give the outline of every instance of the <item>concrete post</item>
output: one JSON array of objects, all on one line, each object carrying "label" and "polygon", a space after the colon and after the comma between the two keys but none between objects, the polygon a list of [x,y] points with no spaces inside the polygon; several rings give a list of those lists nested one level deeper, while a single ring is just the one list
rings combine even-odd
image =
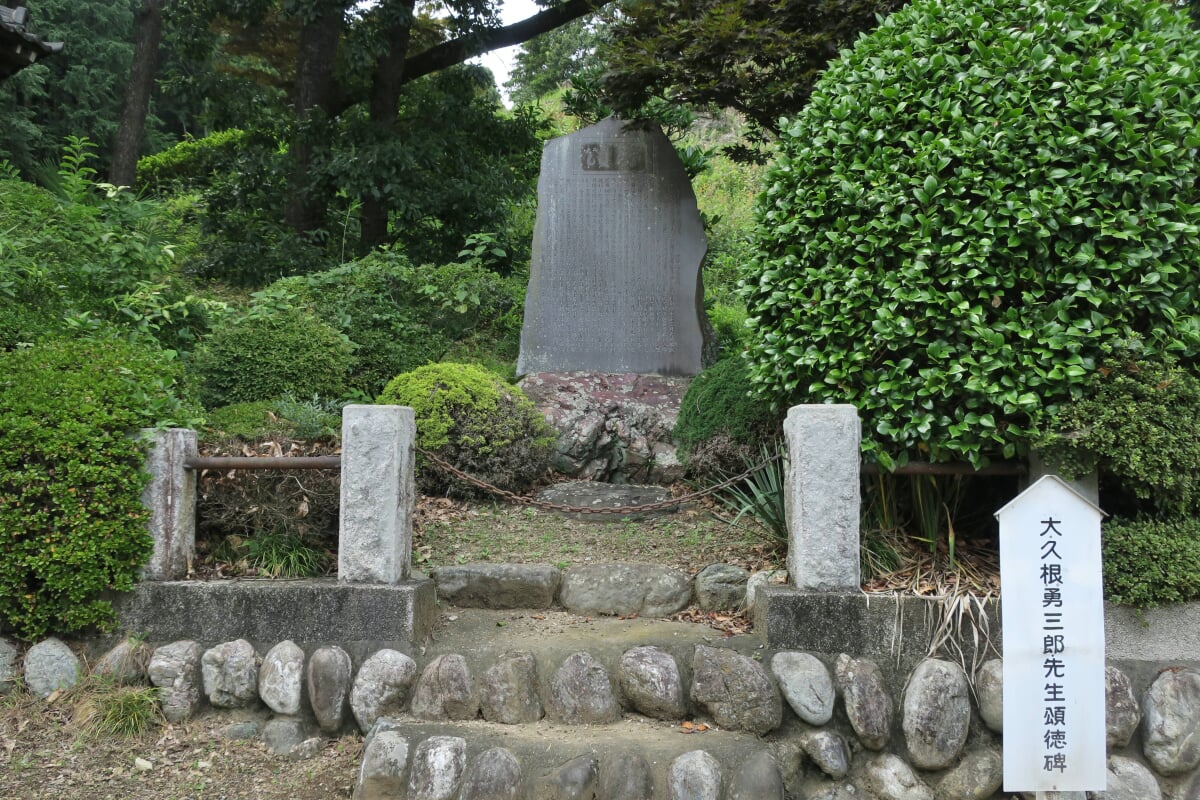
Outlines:
[{"label": "concrete post", "polygon": [[174,580],[186,577],[194,555],[196,508],[196,475],[194,471],[184,469],[184,460],[197,454],[197,433],[188,429],[144,429],[142,437],[152,443],[147,460],[147,470],[151,476],[151,483],[144,489],[141,500],[151,513],[149,529],[153,539],[153,551],[150,561],[144,566],[141,576],[143,580]]},{"label": "concrete post", "polygon": [[857,591],[860,587],[859,549],[860,543],[860,447],[861,427],[856,408],[850,405],[804,405],[790,408],[784,426],[788,463],[785,487],[785,498],[789,535],[788,566],[790,583],[798,589],[821,591]]},{"label": "concrete post", "polygon": [[343,410],[341,490],[338,580],[343,582],[396,584],[409,578],[412,539],[412,519],[415,500],[415,415],[412,408],[398,406],[347,405]]}]

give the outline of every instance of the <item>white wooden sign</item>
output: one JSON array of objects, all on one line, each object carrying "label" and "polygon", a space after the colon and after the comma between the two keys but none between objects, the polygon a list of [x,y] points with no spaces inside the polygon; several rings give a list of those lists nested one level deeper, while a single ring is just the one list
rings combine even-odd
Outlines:
[{"label": "white wooden sign", "polygon": [[996,513],[1000,526],[1003,651],[1003,766],[1005,791],[1039,793],[1101,791],[1106,790],[1105,646],[1103,608],[1100,524],[1103,513],[1056,476],[1047,474]]}]

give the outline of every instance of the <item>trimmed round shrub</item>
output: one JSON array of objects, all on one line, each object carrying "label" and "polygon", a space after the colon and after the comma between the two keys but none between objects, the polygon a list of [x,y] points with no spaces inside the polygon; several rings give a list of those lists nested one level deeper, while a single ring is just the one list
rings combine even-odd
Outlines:
[{"label": "trimmed round shrub", "polygon": [[1067,474],[1079,476],[1097,470],[1106,489],[1106,509],[1114,513],[1150,513],[1169,517],[1200,514],[1200,378],[1167,359],[1140,359],[1128,354],[1123,358],[1108,362],[1096,374],[1088,395],[1080,401],[1065,404],[1047,421],[1045,434],[1037,448],[1044,461]]},{"label": "trimmed round shrub", "polygon": [[762,446],[780,438],[782,431],[780,415],[772,410],[769,404],[751,394],[746,362],[740,357],[736,356],[719,361],[703,371],[692,380],[683,398],[673,435],[679,446],[679,456],[696,476],[715,476],[723,473],[740,472],[748,463],[760,460]]},{"label": "trimmed round shrub", "polygon": [[136,435],[140,428],[169,423],[190,424],[191,413],[179,398],[178,364],[156,348],[109,340],[54,340],[0,354],[0,627],[9,627],[19,638],[35,640],[49,632],[67,632],[113,622],[112,606],[100,597],[107,591],[130,591],[142,565],[153,551],[146,525],[148,513],[139,499],[149,477],[144,472],[146,452]]},{"label": "trimmed round shrub", "polygon": [[[466,473],[507,491],[524,491],[549,470],[554,450],[554,435],[531,401],[516,387],[508,384],[499,376],[476,365],[437,362],[397,376],[387,386],[377,402],[411,407],[415,410],[418,446]],[[481,491],[448,475],[425,459],[418,458],[417,487],[425,494],[473,496]]]},{"label": "trimmed round shrub", "polygon": [[757,255],[742,289],[753,325],[752,378],[757,391],[779,404],[843,402],[856,405],[864,419],[864,451],[885,466],[911,459],[984,461],[1021,454],[1045,412],[1083,391],[1106,341],[1141,334],[1149,352],[1173,351],[1189,362],[1200,354],[1200,145],[1199,40],[1184,14],[1156,0],[998,0],[989,3],[919,0],[893,14],[828,67],[802,114],[787,124],[757,212]]},{"label": "trimmed round shrub", "polygon": [[1165,521],[1134,521],[1113,519],[1102,526],[1102,551],[1105,593],[1107,599],[1119,604],[1143,608],[1200,599],[1200,520],[1188,519]]},{"label": "trimmed round shrub", "polygon": [[353,346],[345,336],[306,310],[282,308],[242,318],[220,327],[202,341],[195,351],[193,366],[200,383],[200,398],[206,408],[275,398],[287,394],[299,397],[339,397],[347,389],[347,377]]}]

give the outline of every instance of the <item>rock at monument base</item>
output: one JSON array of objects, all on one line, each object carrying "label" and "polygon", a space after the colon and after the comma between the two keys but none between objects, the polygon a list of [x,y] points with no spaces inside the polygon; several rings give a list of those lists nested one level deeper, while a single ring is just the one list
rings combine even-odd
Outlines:
[{"label": "rock at monument base", "polygon": [[617,670],[618,685],[627,704],[639,713],[652,718],[667,720],[682,720],[687,711],[682,680],[677,662],[671,654],[661,648],[647,645],[633,648],[625,652],[619,660]]},{"label": "rock at monument base", "polygon": [[654,778],[650,765],[642,755],[632,752],[623,752],[605,759],[600,769],[598,797],[614,800],[654,800]]},{"label": "rock at monument base", "polygon": [[259,663],[253,647],[249,642],[241,639],[210,648],[203,654],[201,662],[204,691],[212,706],[220,708],[235,708],[254,704],[258,699]]},{"label": "rock at monument base", "polygon": [[148,682],[148,667],[152,649],[144,642],[127,638],[121,641],[107,652],[92,668],[92,675],[107,677],[120,685],[138,685]]},{"label": "rock at monument base", "polygon": [[750,574],[747,570],[729,564],[713,564],[706,567],[697,574],[695,581],[695,590],[698,602],[702,611],[738,610],[745,605],[747,585]]},{"label": "rock at monument base", "polygon": [[437,657],[425,667],[417,681],[411,704],[412,715],[429,720],[473,720],[479,712],[479,698],[466,660],[460,654],[446,654]]},{"label": "rock at monument base", "polygon": [[503,609],[540,609],[553,607],[562,572],[554,566],[541,564],[508,564],[476,563],[443,567],[433,573],[440,599],[459,607]]},{"label": "rock at monument base", "polygon": [[842,694],[847,714],[855,732],[864,747],[874,750],[882,750],[890,738],[893,709],[892,701],[887,692],[883,674],[878,665],[866,659],[857,659],[842,653],[835,663],[835,681]]},{"label": "rock at monument base", "polygon": [[460,800],[521,800],[522,772],[518,759],[506,748],[496,747],[487,750],[475,757],[466,773],[459,796]]},{"label": "rock at monument base", "polygon": [[419,743],[412,757],[407,797],[411,800],[450,800],[458,795],[466,767],[467,748],[465,739],[451,736],[432,736]]},{"label": "rock at monument base", "polygon": [[936,659],[926,659],[920,663],[910,676],[902,704],[902,727],[912,762],[918,768],[930,770],[945,769],[957,760],[968,736],[971,713],[968,679],[965,672],[957,663]]},{"label": "rock at monument base", "polygon": [[408,741],[397,731],[383,731],[376,734],[365,747],[359,775],[353,796],[354,800],[389,800],[403,795],[407,788],[409,748]]},{"label": "rock at monument base", "polygon": [[1169,776],[1183,774],[1200,765],[1200,671],[1192,669],[1163,670],[1146,692],[1143,701],[1143,753],[1158,773]]},{"label": "rock at monument base", "polygon": [[685,469],[678,459],[672,435],[690,378],[628,373],[614,374],[575,371],[562,373],[533,373],[526,376],[518,383],[557,434],[555,470],[565,475],[586,480],[614,483],[671,483],[684,477]]},{"label": "rock at monument base", "polygon": [[678,756],[671,764],[668,775],[668,783],[670,800],[719,800],[722,788],[722,773],[720,765],[714,757],[702,750],[694,750]]},{"label": "rock at monument base", "polygon": [[792,651],[780,651],[773,656],[770,663],[770,670],[775,677],[788,704],[801,720],[812,725],[824,725],[832,718],[836,696],[832,678],[826,665],[811,654]]},{"label": "rock at monument base", "polygon": [[992,797],[1001,787],[1003,775],[1003,760],[1000,752],[989,748],[985,748],[967,753],[957,765],[948,770],[939,784],[935,793],[936,800],[985,800]]}]

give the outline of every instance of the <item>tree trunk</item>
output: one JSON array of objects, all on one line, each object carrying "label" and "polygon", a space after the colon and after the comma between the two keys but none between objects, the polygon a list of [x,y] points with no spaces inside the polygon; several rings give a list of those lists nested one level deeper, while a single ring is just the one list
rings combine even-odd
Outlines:
[{"label": "tree trunk", "polygon": [[134,51],[130,77],[125,94],[119,123],[114,142],[110,172],[110,182],[118,186],[134,186],[137,161],[140,154],[150,99],[157,73],[163,24],[162,15],[163,0],[142,0],[135,14],[134,25]]},{"label": "tree trunk", "polygon": [[[377,62],[373,71],[369,102],[369,116],[372,126],[381,138],[395,131],[400,95],[404,82],[404,63],[407,56],[411,30],[411,16],[409,21],[396,24],[387,33],[388,50]],[[390,204],[384,196],[382,175],[373,193],[366,193],[361,199],[362,211],[360,249],[364,253],[387,242]],[[410,10],[415,3],[406,0],[405,4]]]},{"label": "tree trunk", "polygon": [[[289,153],[292,164],[286,218],[288,225],[297,233],[307,233],[320,228],[325,221],[328,204],[327,192],[310,190],[308,178],[315,153],[314,138],[310,129],[329,114],[333,93],[333,69],[344,20],[344,7],[334,7],[302,27],[295,82],[294,107],[298,130],[289,147]],[[326,142],[329,137],[319,137]]]}]

